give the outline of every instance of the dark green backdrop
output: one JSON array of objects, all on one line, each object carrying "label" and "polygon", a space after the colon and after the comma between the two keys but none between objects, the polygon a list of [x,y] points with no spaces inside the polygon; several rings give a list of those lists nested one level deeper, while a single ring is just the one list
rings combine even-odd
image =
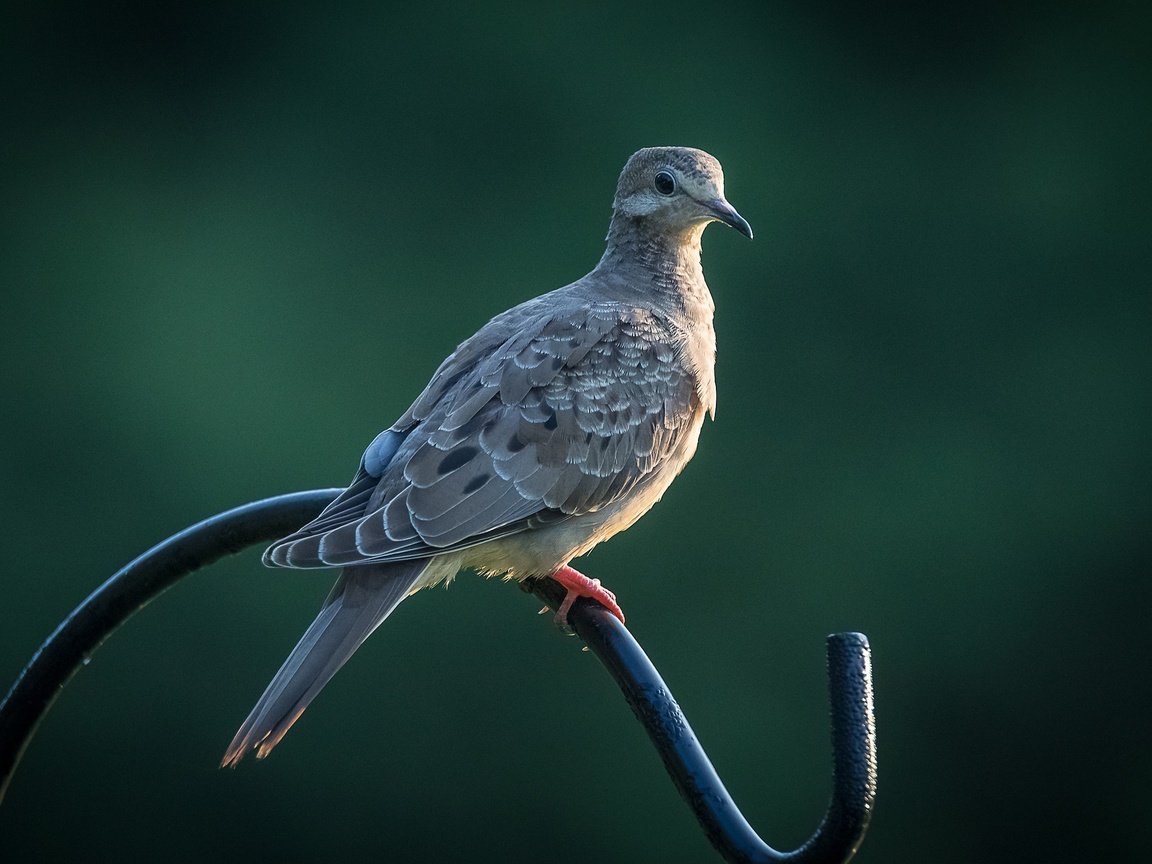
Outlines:
[{"label": "dark green backdrop", "polygon": [[[879,805],[859,862],[1132,861],[1147,857],[1152,755],[1148,742],[1150,553],[1149,30],[1143,4],[755,4],[503,5],[66,3],[8,2],[0,32],[0,355],[2,365],[0,689],[86,592],[145,547],[200,518],[260,496],[346,482],[365,444],[407,406],[444,354],[494,313],[583,274],[599,256],[617,170],[636,147],[666,143],[702,146],[724,162],[730,199],[757,229],[754,244],[718,226],[706,232],[704,264],[717,302],[719,409],[693,464],[649,517],[582,563],[612,586],[750,820],[773,843],[790,848],[815,828],[829,788],[822,637],[834,629],[864,630],[874,642],[882,772]],[[712,854],[606,674],[514,587],[470,577],[408,601],[338,677],[268,761],[216,770],[225,745],[328,591],[328,574],[265,571],[255,550],[187,580],[125,626],[70,685],[37,736],[0,812],[0,859],[13,862],[394,861],[698,862]]]}]

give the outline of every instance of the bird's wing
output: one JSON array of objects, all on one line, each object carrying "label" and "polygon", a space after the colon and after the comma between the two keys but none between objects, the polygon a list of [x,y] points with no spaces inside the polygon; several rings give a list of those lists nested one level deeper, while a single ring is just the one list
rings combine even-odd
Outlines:
[{"label": "bird's wing", "polygon": [[485,333],[501,320],[497,319],[448,358],[407,413],[369,447],[353,484],[318,519],[268,549],[266,563],[294,567],[337,566],[407,560],[458,550],[568,516],[596,511],[626,496],[639,482],[675,454],[700,405],[695,378],[680,353],[674,325],[650,310],[595,302],[562,317],[538,316],[498,341]]}]

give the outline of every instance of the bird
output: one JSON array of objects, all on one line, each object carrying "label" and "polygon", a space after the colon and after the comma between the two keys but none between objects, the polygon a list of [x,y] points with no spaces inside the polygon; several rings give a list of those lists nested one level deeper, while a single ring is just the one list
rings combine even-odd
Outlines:
[{"label": "bird", "polygon": [[423,588],[450,581],[462,568],[515,580],[550,576],[567,590],[555,618],[563,626],[577,597],[592,597],[623,621],[614,593],[569,566],[570,561],[633,524],[658,501],[695,452],[705,415],[716,416],[714,303],[700,267],[701,236],[708,223],[721,222],[752,239],[752,227],[725,198],[722,165],[710,154],[690,147],[649,147],[632,154],[619,175],[603,256],[586,276],[497,315],[447,357],[406,412],[367,446],[351,484],[315,519],[267,548],[262,562],[275,568],[343,568],[320,611],[228,745],[221,766],[235,766],[249,750],[264,759],[333,676],[404,598]]}]

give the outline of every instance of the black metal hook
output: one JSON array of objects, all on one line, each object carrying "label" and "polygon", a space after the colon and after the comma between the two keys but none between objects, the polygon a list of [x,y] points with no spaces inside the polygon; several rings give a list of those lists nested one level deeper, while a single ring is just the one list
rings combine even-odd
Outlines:
[{"label": "black metal hook", "polygon": [[[792,852],[778,852],[762,841],[737,809],[660,675],[623,624],[597,603],[580,599],[568,618],[574,629],[608,669],[659,752],[672,779],[716,849],[728,862],[797,862],[819,864],[848,861],[859,847],[870,820],[876,793],[875,731],[869,646],[863,634],[845,633],[828,636],[828,662],[834,762],[832,799],[822,824],[805,844]],[[318,514],[342,489],[325,489],[282,495],[238,507],[193,525],[143,553],[99,587],[58,626],[29,662],[0,705],[0,802],[37,726],[64,685],[102,641],[136,611],[188,573],[255,544],[276,539]],[[526,582],[527,588],[555,608],[565,590],[549,579]]]}]

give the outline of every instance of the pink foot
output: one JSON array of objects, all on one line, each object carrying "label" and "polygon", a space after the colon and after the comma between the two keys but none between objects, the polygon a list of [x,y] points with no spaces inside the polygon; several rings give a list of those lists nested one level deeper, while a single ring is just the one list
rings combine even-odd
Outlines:
[{"label": "pink foot", "polygon": [[566,588],[567,593],[555,616],[556,623],[564,629],[571,630],[568,620],[568,615],[574,601],[580,597],[588,597],[597,601],[606,608],[623,623],[626,619],[617,602],[614,593],[603,587],[598,579],[590,579],[567,565],[551,574],[551,578]]}]

